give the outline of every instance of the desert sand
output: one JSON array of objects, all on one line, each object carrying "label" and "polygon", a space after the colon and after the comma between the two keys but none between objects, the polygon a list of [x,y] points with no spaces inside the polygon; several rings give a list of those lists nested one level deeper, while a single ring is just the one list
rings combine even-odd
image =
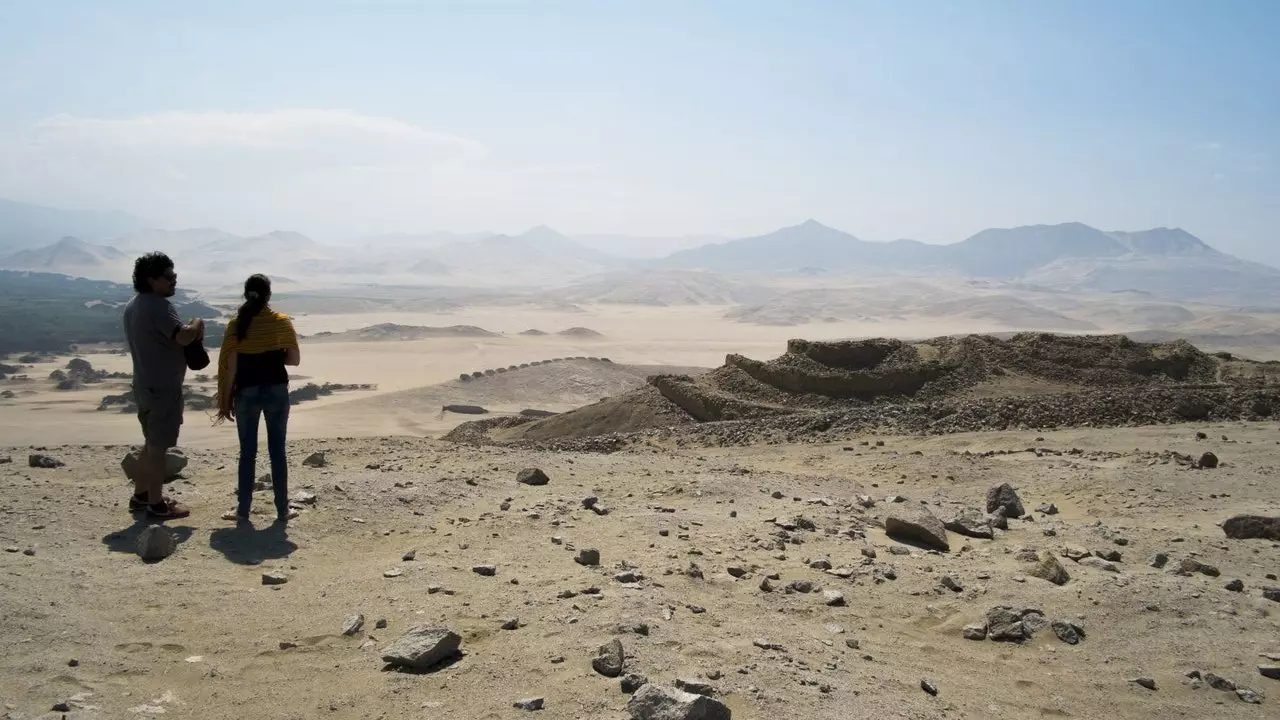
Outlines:
[{"label": "desert sand", "polygon": [[[1274,422],[1188,422],[1171,425],[919,434],[848,432],[758,444],[701,443],[678,432],[643,437],[614,452],[554,451],[532,444],[470,445],[438,439],[470,417],[441,411],[441,404],[475,402],[503,417],[527,408],[563,412],[644,386],[648,373],[695,375],[735,354],[774,358],[788,338],[955,332],[958,324],[827,323],[782,328],[723,322],[723,308],[612,308],[567,314],[537,309],[394,316],[301,315],[300,333],[340,332],[384,322],[441,327],[465,322],[501,335],[386,342],[304,342],[300,382],[376,383],[377,390],[346,391],[292,408],[289,487],[302,514],[284,527],[262,514],[240,527],[219,517],[234,505],[235,430],[189,410],[181,444],[191,462],[171,488],[194,513],[167,526],[178,544],[172,556],[147,564],[135,552],[147,520],[130,515],[120,460],[139,436],[132,414],[95,410],[103,395],[124,392],[127,379],[58,392],[46,378],[68,355],[29,368],[30,381],[3,381],[17,396],[0,402],[0,501],[7,519],[0,531],[0,702],[9,717],[392,718],[516,718],[529,714],[512,703],[542,697],[544,718],[630,718],[622,682],[592,668],[600,646],[621,640],[624,673],[711,693],[738,718],[1273,717],[1277,681],[1260,674],[1280,662],[1277,541],[1228,539],[1218,524],[1237,514],[1280,515],[1274,486],[1280,440]],[[986,540],[949,532],[945,551],[885,534],[890,515],[919,507],[943,520],[965,507],[985,515],[987,491],[1004,482],[1015,488],[1028,513]],[[385,648],[415,625],[446,627],[461,636],[461,654],[425,673],[396,670],[381,659]],[[966,628],[1007,605],[1038,630],[1022,642],[966,639]],[[1061,586],[1041,578],[1027,551],[1050,556],[1070,577]],[[127,370],[128,358],[108,351],[81,355],[105,371]],[[520,470],[537,467],[551,479],[540,487],[517,482]],[[556,333],[576,325],[603,335],[587,341]],[[33,452],[64,463],[52,470],[27,466]],[[1075,645],[1060,640],[1053,621],[1084,635]],[[599,550],[599,566],[574,561],[582,549]],[[464,382],[460,373],[517,367]],[[1208,450],[1222,462],[1211,470],[1197,459]],[[303,463],[316,451],[327,458],[323,468]],[[257,513],[270,508],[269,491],[258,494]],[[342,629],[358,614],[364,622],[348,635]]]}]

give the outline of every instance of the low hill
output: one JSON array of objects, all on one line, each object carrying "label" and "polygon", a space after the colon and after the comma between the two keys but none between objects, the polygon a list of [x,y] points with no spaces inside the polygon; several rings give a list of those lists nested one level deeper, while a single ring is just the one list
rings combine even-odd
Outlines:
[{"label": "low hill", "polygon": [[324,332],[306,337],[309,342],[376,342],[407,341],[437,338],[480,337],[496,337],[500,335],[478,327],[466,325],[458,325],[442,327],[401,325],[392,323],[385,323],[338,333]]},{"label": "low hill", "polygon": [[555,333],[560,336],[578,339],[587,340],[601,339],[605,337],[603,334],[589,328],[583,327],[572,327]]},{"label": "low hill", "polygon": [[586,279],[580,282],[555,291],[551,295],[558,299],[578,303],[626,304],[651,306],[724,305],[760,301],[769,295],[762,289],[731,280],[715,273],[692,270],[647,270],[645,271],[612,273]]},{"label": "low hill", "polygon": [[[1185,341],[1141,344],[1123,336],[1061,336],[1042,333],[1020,333],[1006,339],[989,336],[941,337],[913,343],[892,339],[830,342],[790,341],[785,354],[767,362],[730,354],[722,367],[700,375],[655,375],[647,380],[652,389],[571,411],[559,416],[493,432],[491,440],[532,439],[555,442],[698,423],[698,428],[679,431],[675,438],[704,437],[743,442],[777,433],[829,433],[838,428],[891,427],[900,432],[973,430],[1019,426],[1045,427],[1268,417],[1280,410],[1280,365],[1206,354]],[[626,421],[625,412],[650,418],[653,425]],[[638,402],[647,408],[637,413],[627,409]]]}]

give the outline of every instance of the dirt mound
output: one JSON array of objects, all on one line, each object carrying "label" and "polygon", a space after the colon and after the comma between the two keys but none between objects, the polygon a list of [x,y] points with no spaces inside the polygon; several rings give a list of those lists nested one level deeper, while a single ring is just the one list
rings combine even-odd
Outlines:
[{"label": "dirt mound", "polygon": [[[697,377],[665,374],[648,378],[649,387],[668,404],[660,414],[624,413],[621,409],[641,396],[636,393],[494,435],[493,439],[571,439],[696,423],[756,422],[758,432],[789,435],[824,432],[832,428],[891,427],[906,431],[943,432],[977,429],[1175,422],[1211,418],[1267,417],[1280,408],[1275,392],[1255,392],[1265,387],[1275,390],[1280,367],[1207,354],[1185,342],[1137,343],[1124,336],[1063,336],[1044,333],[1021,333],[1004,339],[982,335],[943,337],[912,343],[894,339],[825,342],[790,340],[785,354],[767,362],[729,354],[723,367]],[[756,433],[738,428],[732,436]],[[707,439],[718,442],[725,438],[714,434]]]},{"label": "dirt mound", "polygon": [[338,333],[324,332],[308,337],[308,341],[337,342],[362,342],[407,341],[437,338],[487,337],[498,337],[499,334],[475,326],[461,325],[442,327],[401,325],[392,323],[383,323],[367,327]]},{"label": "dirt mound", "polygon": [[601,339],[605,337],[603,334],[589,328],[577,326],[560,331],[557,335],[579,339]]},{"label": "dirt mound", "polygon": [[611,433],[630,433],[657,427],[667,428],[697,423],[678,406],[666,399],[655,387],[647,385],[621,395],[606,399],[570,412],[556,415],[542,419],[523,417],[524,420],[537,420],[519,424],[511,423],[503,425],[498,431],[491,434],[495,441],[543,441],[564,438],[578,438]]}]

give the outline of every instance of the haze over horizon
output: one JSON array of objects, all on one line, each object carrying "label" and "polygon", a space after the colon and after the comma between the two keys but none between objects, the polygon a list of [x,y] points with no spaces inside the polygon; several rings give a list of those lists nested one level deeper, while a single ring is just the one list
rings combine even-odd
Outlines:
[{"label": "haze over horizon", "polygon": [[247,235],[287,228],[327,241],[390,232],[489,230],[514,234],[543,224],[569,234],[752,237],[811,218],[869,240],[959,241],[985,228],[1078,221],[1108,231],[1180,226],[1226,252],[1278,264],[1280,87],[1280,6],[1258,0],[1224,5],[1141,1],[1123,3],[801,4],[654,2],[639,7],[574,3],[229,2],[210,7],[164,3],[12,3],[0,11],[0,197],[60,207],[128,211],[170,228],[211,226]]}]

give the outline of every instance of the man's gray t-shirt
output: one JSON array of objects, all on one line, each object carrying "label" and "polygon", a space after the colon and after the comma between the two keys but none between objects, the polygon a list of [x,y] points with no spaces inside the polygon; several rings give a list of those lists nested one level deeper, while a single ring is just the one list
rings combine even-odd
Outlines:
[{"label": "man's gray t-shirt", "polygon": [[133,361],[134,377],[133,382],[134,388],[181,388],[187,368],[183,348],[174,338],[183,325],[176,309],[167,298],[151,293],[138,293],[127,305],[124,311],[124,327],[127,345]]}]

